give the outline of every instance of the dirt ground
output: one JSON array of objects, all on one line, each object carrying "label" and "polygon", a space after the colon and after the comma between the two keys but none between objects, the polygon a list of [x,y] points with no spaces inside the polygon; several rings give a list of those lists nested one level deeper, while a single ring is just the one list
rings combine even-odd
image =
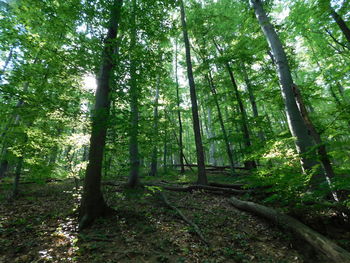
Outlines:
[{"label": "dirt ground", "polygon": [[107,218],[98,219],[91,229],[77,233],[76,209],[80,196],[80,191],[75,188],[73,182],[53,182],[45,185],[26,185],[22,187],[24,191],[18,199],[12,202],[2,201],[0,207],[0,263],[55,262],[77,262],[86,263],[99,262],[103,263],[116,262],[189,262],[208,263],[233,262],[313,262],[304,257],[295,247],[291,236],[265,221],[248,213],[238,210],[229,205],[226,197],[197,191],[190,193],[164,191],[170,203],[178,208],[193,222],[199,227],[208,244],[202,241],[192,227],[187,223],[172,209],[166,206],[155,188],[131,191],[125,191],[121,187],[105,186],[106,201],[116,210],[115,214]]}]

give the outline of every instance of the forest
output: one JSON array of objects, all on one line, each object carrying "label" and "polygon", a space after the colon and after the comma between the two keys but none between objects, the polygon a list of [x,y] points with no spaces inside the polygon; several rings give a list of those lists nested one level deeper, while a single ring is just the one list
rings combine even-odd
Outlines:
[{"label": "forest", "polygon": [[228,262],[350,262],[350,1],[344,0],[0,0],[0,263],[54,262],[105,263],[118,262],[221,263]]}]

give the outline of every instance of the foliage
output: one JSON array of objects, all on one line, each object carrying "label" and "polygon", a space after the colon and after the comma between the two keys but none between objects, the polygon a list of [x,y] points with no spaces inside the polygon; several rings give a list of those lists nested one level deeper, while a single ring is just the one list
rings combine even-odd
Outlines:
[{"label": "foliage", "polygon": [[[291,208],[307,207],[313,202],[350,208],[349,196],[350,182],[350,44],[331,14],[331,7],[346,21],[350,16],[348,1],[290,0],[262,1],[286,53],[294,82],[299,88],[311,121],[322,140],[305,154],[317,162],[313,171],[303,172],[295,145],[281,92],[275,61],[249,1],[228,0],[192,1],[184,1],[188,27],[206,164],[213,169],[222,169],[230,163],[228,152],[232,152],[233,163],[236,168],[243,168],[251,160],[258,166],[249,170],[235,169],[235,179],[224,174],[212,175],[209,181],[249,183],[249,187],[257,188],[262,200],[277,206]],[[90,123],[95,101],[94,94],[112,1],[90,0],[45,1],[29,0],[0,1],[0,179],[7,183],[16,175],[23,181],[43,183],[52,178],[78,180],[84,177],[89,158]],[[124,180],[130,169],[129,143],[131,132],[131,77],[135,82],[138,100],[138,135],[141,182],[153,181],[155,177],[148,177],[154,151],[157,159],[157,179],[179,183],[195,181],[197,167],[180,175],[177,168],[180,162],[179,115],[182,123],[183,150],[186,164],[197,163],[195,140],[192,124],[190,96],[186,76],[185,53],[181,34],[178,1],[137,0],[136,9],[132,8],[132,1],[124,1],[116,41],[112,43],[115,52],[111,59],[113,63],[107,137],[102,163],[103,179],[112,181]],[[327,185],[325,176],[316,189],[310,188],[310,178],[320,171],[320,157],[316,154],[318,147],[324,144],[335,174]],[[160,191],[156,186],[145,190],[114,195],[112,199],[123,199],[126,195],[135,201],[150,198]],[[245,256],[228,247],[219,252],[238,261],[248,260]],[[331,191],[340,193],[340,202],[332,202]],[[157,87],[160,95],[157,103],[154,99]],[[134,45],[131,32],[136,31]],[[131,76],[131,67],[135,67],[135,75]],[[161,254],[158,261],[167,261]],[[153,114],[156,107],[159,115]],[[135,14],[135,25],[131,20]]]}]

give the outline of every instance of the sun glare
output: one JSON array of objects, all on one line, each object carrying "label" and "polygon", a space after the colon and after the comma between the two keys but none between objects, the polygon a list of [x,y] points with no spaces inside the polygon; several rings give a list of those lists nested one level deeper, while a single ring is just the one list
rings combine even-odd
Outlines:
[{"label": "sun glare", "polygon": [[83,77],[83,89],[87,91],[94,92],[96,91],[97,85],[96,78],[92,74],[88,74]]}]

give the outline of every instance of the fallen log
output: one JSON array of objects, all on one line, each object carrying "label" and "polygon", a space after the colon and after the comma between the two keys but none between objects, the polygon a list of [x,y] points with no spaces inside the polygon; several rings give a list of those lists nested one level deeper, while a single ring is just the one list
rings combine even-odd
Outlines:
[{"label": "fallen log", "polygon": [[[230,194],[243,194],[251,192],[253,190],[243,190],[230,188],[220,187],[201,185],[191,185],[184,187],[180,185],[173,185],[171,186],[163,184],[165,183],[159,182],[161,183],[147,183],[143,185],[146,186],[157,186],[162,188],[166,190],[182,192],[191,192],[197,190],[202,190],[209,191],[217,193]],[[125,186],[125,183],[121,183],[115,182],[117,183],[111,182],[102,182],[102,185],[115,186]]]},{"label": "fallen log", "polygon": [[288,229],[295,233],[298,236],[310,244],[315,250],[324,255],[330,260],[334,262],[350,263],[350,253],[319,233],[313,230],[299,221],[274,209],[261,205],[251,202],[246,201],[242,201],[236,198],[232,197],[228,200],[234,207],[250,212],[263,217],[272,221],[280,226]]},{"label": "fallen log", "polygon": [[243,190],[227,188],[211,186],[201,185],[191,185],[187,187],[180,187],[161,185],[157,185],[155,186],[159,186],[166,190],[176,191],[183,192],[190,192],[196,190],[200,190],[213,191],[217,192],[219,191],[224,193],[233,194],[243,194],[248,193],[251,191],[249,190]]},{"label": "fallen log", "polygon": [[165,204],[170,208],[177,212],[182,219],[187,223],[192,226],[194,230],[199,237],[206,245],[210,246],[209,242],[205,239],[201,231],[197,225],[189,219],[176,207],[170,204],[170,203],[167,198],[163,192],[160,192],[160,195]]},{"label": "fallen log", "polygon": [[165,180],[161,180],[160,183],[173,184],[181,185],[192,184],[196,182],[170,182]]},{"label": "fallen log", "polygon": [[[41,181],[22,181],[22,179],[19,183],[20,185],[35,184],[47,183],[56,182],[61,182],[71,180],[72,178],[61,179],[53,178],[48,178],[48,179]],[[14,182],[10,182],[8,183],[4,183],[1,185],[7,185],[5,186],[11,185],[12,187],[13,183]]]},{"label": "fallen log", "polygon": [[102,185],[113,186],[125,186],[126,184],[126,182],[122,181],[105,181],[101,182]]},{"label": "fallen log", "polygon": [[[217,170],[221,170],[230,169],[230,166],[219,166],[209,165],[205,165],[206,169],[211,170],[209,169]],[[195,164],[186,164],[183,166],[188,167],[196,167],[199,165]],[[243,167],[234,167],[234,169],[244,170],[248,170],[247,168]],[[178,167],[181,165],[179,164],[175,164],[172,166]]]},{"label": "fallen log", "polygon": [[229,184],[217,183],[213,182],[208,184],[210,185],[208,186],[220,187],[227,188],[231,188],[235,189],[240,188],[240,189],[246,184]]}]

